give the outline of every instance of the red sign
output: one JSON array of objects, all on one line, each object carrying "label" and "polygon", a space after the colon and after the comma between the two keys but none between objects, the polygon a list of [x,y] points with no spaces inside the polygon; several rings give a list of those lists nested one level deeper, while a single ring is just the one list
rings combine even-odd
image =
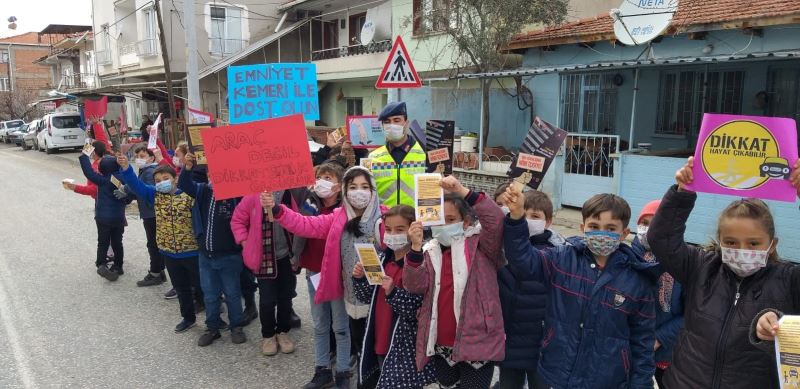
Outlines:
[{"label": "red sign", "polygon": [[517,165],[518,168],[539,172],[543,171],[546,159],[543,157],[533,155],[524,153],[520,153],[518,158]]},{"label": "red sign", "polygon": [[400,36],[399,35],[396,39],[381,73],[376,83],[376,89],[403,88],[416,88],[421,87],[421,80],[412,62],[409,54]]},{"label": "red sign", "polygon": [[428,162],[432,163],[436,163],[450,160],[449,150],[446,146],[445,148],[436,149],[434,150],[428,151]]},{"label": "red sign", "polygon": [[277,191],[313,185],[315,180],[303,117],[301,114],[229,126],[205,129],[201,133],[209,169],[210,178],[214,186],[215,198],[221,200],[266,191]]}]

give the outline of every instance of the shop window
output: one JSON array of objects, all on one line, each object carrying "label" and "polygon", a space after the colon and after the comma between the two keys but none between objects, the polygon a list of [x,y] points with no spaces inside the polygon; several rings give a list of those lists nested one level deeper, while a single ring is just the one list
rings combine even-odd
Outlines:
[{"label": "shop window", "polygon": [[347,116],[359,116],[363,115],[363,98],[346,98],[347,112]]},{"label": "shop window", "polygon": [[656,134],[681,136],[699,133],[703,113],[741,114],[742,105],[744,77],[745,73],[741,71],[706,72],[702,71],[664,71],[660,76]]},{"label": "shop window", "polygon": [[617,88],[614,84],[614,74],[596,74],[578,74],[562,75],[561,80],[562,94],[563,98],[562,105],[562,127],[569,132],[606,134],[616,134]]}]

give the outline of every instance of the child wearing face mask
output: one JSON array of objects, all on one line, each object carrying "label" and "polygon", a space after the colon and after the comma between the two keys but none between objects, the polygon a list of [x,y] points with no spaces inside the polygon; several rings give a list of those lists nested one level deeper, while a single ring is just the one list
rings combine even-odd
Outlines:
[{"label": "child wearing face mask", "polygon": [[[265,209],[272,208],[275,221],[279,223],[288,231],[300,237],[326,240],[319,281],[315,295],[315,303],[319,304],[344,298],[346,311],[350,318],[350,341],[360,344],[363,339],[363,332],[369,312],[369,305],[361,303],[356,299],[352,276],[352,270],[358,259],[355,249],[355,243],[370,243],[375,245],[376,249],[380,249],[382,240],[381,227],[379,221],[386,208],[380,205],[373,177],[368,169],[355,165],[345,173],[343,180],[343,207],[337,208],[331,214],[316,216],[304,216],[284,205],[276,206],[275,200],[268,194],[262,194],[261,201]],[[335,383],[337,388],[348,388],[350,380],[350,367],[348,363],[343,365],[337,364]],[[337,347],[341,346],[337,338]],[[351,348],[348,341],[347,348]]]},{"label": "child wearing face mask", "polygon": [[197,251],[198,247],[192,229],[192,210],[194,199],[176,187],[177,175],[171,167],[161,165],[153,171],[155,186],[147,185],[138,178],[131,167],[127,158],[121,155],[116,158],[121,172],[120,179],[138,199],[154,207],[156,222],[156,242],[165,264],[173,286],[177,293],[182,320],[175,328],[175,333],[182,333],[196,325],[196,313],[194,300],[198,302],[197,311],[201,311],[203,298],[200,286]]},{"label": "child wearing face mask", "polygon": [[[165,266],[163,258],[159,252],[156,240],[156,225],[155,210],[153,205],[143,200],[137,201],[140,217],[143,223],[147,242],[147,246],[150,262],[150,268],[148,274],[141,280],[137,282],[137,286],[144,287],[158,285],[166,282]],[[154,173],[158,165],[155,154],[152,150],[147,149],[146,144],[139,144],[132,150],[135,157],[134,163],[138,170],[138,179],[147,185],[155,186]],[[123,186],[124,189],[116,191],[115,194],[125,195],[134,193]]]},{"label": "child wearing face mask", "polygon": [[648,271],[656,264],[642,262],[629,246],[620,243],[627,235],[631,212],[626,200],[611,194],[596,195],[585,202],[582,209],[584,236],[567,239],[569,244],[540,250],[529,243],[530,235],[522,194],[513,186],[501,197],[511,210],[504,224],[504,247],[508,262],[519,273],[534,277],[545,285],[548,291],[544,336],[542,340],[536,386],[552,388],[652,388],[655,370],[654,353],[655,336],[654,280]]},{"label": "child wearing face mask", "polygon": [[[655,329],[656,341],[654,346],[656,367],[655,379],[660,388],[664,388],[663,378],[667,369],[671,363],[673,350],[680,331],[683,327],[683,288],[670,274],[663,270],[663,266],[658,266],[653,269],[658,277],[656,300],[656,325]],[[660,205],[661,200],[654,200],[644,205],[637,222],[637,234],[631,245],[634,252],[647,262],[652,263],[659,262],[651,250],[647,237],[647,233],[652,219]]]},{"label": "child wearing face mask", "polygon": [[[125,207],[131,201],[116,198],[113,192],[117,189],[112,181],[113,175],[120,169],[115,158],[108,156],[103,157],[99,155],[98,170],[94,170],[88,156],[82,153],[79,158],[80,165],[84,175],[90,182],[96,186],[95,217],[98,235],[98,241],[96,261],[97,274],[111,281],[116,281],[120,275],[124,274],[123,267],[124,254],[122,241],[124,229],[127,224],[125,213]],[[113,250],[114,261],[110,268],[107,266],[109,245]]]},{"label": "child wearing face mask", "polygon": [[[664,267],[675,279],[685,286],[685,326],[677,342],[672,364],[665,374],[664,383],[668,388],[778,388],[780,378],[776,373],[774,348],[769,342],[774,334],[770,331],[769,318],[777,319],[776,311],[797,314],[800,310],[800,267],[779,260],[776,248],[778,241],[772,216],[767,205],[759,199],[743,199],[735,201],[725,208],[719,218],[715,242],[708,249],[687,245],[683,239],[687,221],[697,198],[696,194],[685,189],[686,185],[692,183],[694,159],[690,159],[676,174],[677,185],[670,188],[664,197],[649,227],[647,238],[653,252]],[[790,179],[800,194],[800,163],[795,163]]]},{"label": "child wearing face mask", "polygon": [[[535,384],[539,350],[544,333],[543,324],[547,299],[547,290],[544,284],[531,276],[515,270],[514,266],[506,265],[497,273],[506,334],[506,359],[500,363],[500,379],[497,387],[501,389],[522,389],[527,381],[531,387]],[[524,193],[525,216],[528,227],[530,244],[538,250],[564,245],[566,241],[556,232],[549,229],[553,219],[553,206],[549,197],[543,192],[531,190]],[[503,194],[507,188],[508,184],[504,184],[501,190]],[[501,201],[497,204],[508,209]]]},{"label": "child wearing face mask", "polygon": [[503,212],[499,206],[484,195],[464,188],[454,176],[442,178],[441,185],[446,192],[444,212],[446,225],[432,227],[433,239],[423,245],[423,231],[421,223],[415,221],[409,230],[411,250],[407,256],[403,277],[404,286],[409,292],[422,295],[424,300],[417,316],[419,321],[416,342],[416,368],[421,372],[430,361],[434,365],[436,378],[440,385],[450,387],[457,385],[461,388],[488,388],[492,381],[494,362],[503,361],[505,354],[505,335],[497,281],[497,272],[503,265],[501,246]]},{"label": "child wearing face mask", "polygon": [[432,363],[428,363],[422,372],[417,372],[415,361],[415,345],[417,326],[416,313],[422,303],[422,296],[410,293],[403,288],[403,274],[404,258],[410,249],[408,231],[415,218],[414,208],[402,205],[391,208],[383,217],[383,225],[385,230],[383,241],[387,248],[381,254],[385,276],[381,286],[371,286],[366,279],[362,263],[356,263],[353,274],[356,296],[362,303],[370,303],[370,312],[359,368],[359,387],[364,389],[375,388],[421,388],[435,381]]}]

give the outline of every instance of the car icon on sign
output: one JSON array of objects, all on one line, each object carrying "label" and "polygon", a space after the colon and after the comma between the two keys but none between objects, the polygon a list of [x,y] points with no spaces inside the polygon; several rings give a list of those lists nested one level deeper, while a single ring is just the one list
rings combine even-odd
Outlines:
[{"label": "car icon on sign", "polygon": [[776,157],[769,157],[761,164],[759,168],[761,177],[780,178],[785,179],[789,179],[790,175],[790,170],[789,165],[787,160],[782,158]]}]

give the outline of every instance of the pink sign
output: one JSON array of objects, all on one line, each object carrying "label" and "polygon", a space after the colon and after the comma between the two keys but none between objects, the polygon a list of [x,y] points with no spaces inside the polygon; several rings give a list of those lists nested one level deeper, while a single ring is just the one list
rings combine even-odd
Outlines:
[{"label": "pink sign", "polygon": [[703,120],[695,153],[694,172],[694,182],[686,188],[692,191],[791,202],[796,202],[797,194],[789,179],[793,167],[798,158],[797,128],[794,119],[735,115],[705,114]]}]

